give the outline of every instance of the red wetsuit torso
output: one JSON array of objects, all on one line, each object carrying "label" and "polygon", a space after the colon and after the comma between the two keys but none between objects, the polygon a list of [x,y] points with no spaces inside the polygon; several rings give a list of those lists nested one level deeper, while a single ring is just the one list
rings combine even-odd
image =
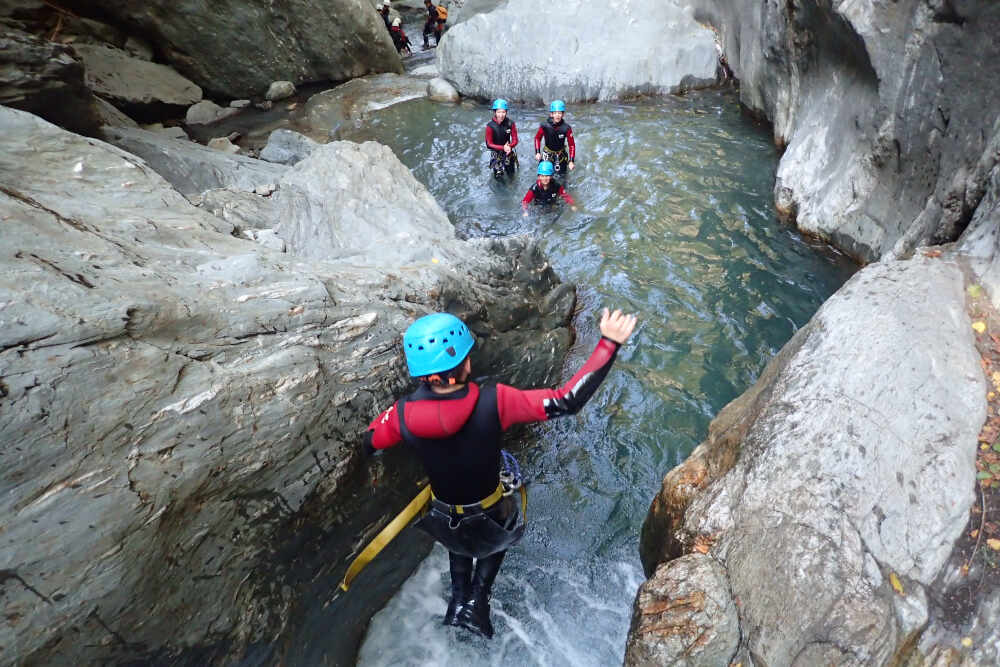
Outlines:
[{"label": "red wetsuit torso", "polygon": [[575,203],[573,199],[559,182],[554,179],[550,183],[547,189],[542,187],[541,183],[537,181],[527,192],[522,200],[522,207],[526,209],[534,201],[543,204],[548,204],[553,202],[557,196],[562,197],[571,207]]},{"label": "red wetsuit torso", "polygon": [[[473,383],[451,394],[436,394],[426,385],[393,405],[371,423],[365,437],[366,444],[375,449],[384,449],[405,441],[415,448],[429,476],[431,487],[436,497],[449,504],[472,504],[489,496],[499,485],[501,434],[513,425],[544,421],[554,417],[575,414],[595,392],[613,364],[619,345],[603,337],[584,366],[562,388],[521,390],[502,384],[481,387]],[[401,411],[406,426],[402,428],[399,415]]]},{"label": "red wetsuit torso", "polygon": [[487,147],[492,150],[503,152],[505,143],[510,142],[511,148],[515,148],[518,143],[518,135],[515,123],[508,118],[505,118],[503,123],[498,123],[495,118],[487,124],[485,132],[485,139]]}]

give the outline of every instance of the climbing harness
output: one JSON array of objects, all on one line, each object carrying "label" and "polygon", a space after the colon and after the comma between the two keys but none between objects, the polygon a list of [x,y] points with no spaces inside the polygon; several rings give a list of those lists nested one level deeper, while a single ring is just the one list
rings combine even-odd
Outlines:
[{"label": "climbing harness", "polygon": [[425,517],[429,511],[458,518],[456,525],[462,521],[462,517],[481,515],[504,497],[519,491],[521,498],[521,522],[517,529],[508,531],[509,535],[504,541],[512,543],[520,539],[526,519],[527,494],[520,468],[515,457],[505,450],[501,450],[502,459],[501,480],[496,490],[484,499],[476,503],[464,505],[450,505],[434,497],[429,484],[425,486],[402,511],[383,528],[350,564],[340,584],[340,589],[346,592],[357,575],[416,517]]}]

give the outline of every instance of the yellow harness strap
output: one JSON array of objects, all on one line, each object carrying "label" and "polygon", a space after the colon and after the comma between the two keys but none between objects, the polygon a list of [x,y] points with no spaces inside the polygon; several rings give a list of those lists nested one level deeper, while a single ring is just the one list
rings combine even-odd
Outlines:
[{"label": "yellow harness strap", "polygon": [[[503,497],[504,491],[502,484],[498,484],[497,489],[491,494],[477,503],[462,505],[448,505],[455,513],[460,515],[465,513],[469,509],[487,509],[495,504]],[[432,492],[432,497],[437,499]]]},{"label": "yellow harness strap", "polygon": [[379,532],[376,536],[354,560],[349,567],[340,585],[341,590],[347,591],[354,578],[377,556],[380,551],[408,525],[414,517],[421,513],[429,502],[432,494],[428,484],[418,494],[388,525]]},{"label": "yellow harness strap", "polygon": [[[355,577],[417,516],[422,513],[433,496],[430,485],[426,485],[390,523],[383,528],[352,562],[345,574],[339,587],[346,592]],[[504,492],[503,485],[499,484],[496,490],[489,496],[478,503],[471,505],[457,505],[451,506],[457,514],[464,514],[467,508],[478,506],[485,510],[497,503],[503,496]],[[522,504],[522,520],[526,522],[527,493],[523,484],[520,488]]]}]

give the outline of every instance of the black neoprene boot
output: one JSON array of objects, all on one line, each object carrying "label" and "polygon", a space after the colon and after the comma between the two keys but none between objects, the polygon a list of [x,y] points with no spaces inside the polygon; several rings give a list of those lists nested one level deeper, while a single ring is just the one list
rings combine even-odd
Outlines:
[{"label": "black neoprene boot", "polygon": [[502,551],[488,557],[477,560],[473,577],[471,597],[459,610],[456,621],[458,625],[489,638],[493,637],[494,629],[490,619],[490,608],[489,603],[492,587],[498,573],[506,551]]},{"label": "black neoprene boot", "polygon": [[457,625],[456,620],[458,612],[462,605],[468,601],[471,592],[472,584],[473,558],[449,552],[449,561],[451,581],[451,596],[443,622],[446,625]]}]

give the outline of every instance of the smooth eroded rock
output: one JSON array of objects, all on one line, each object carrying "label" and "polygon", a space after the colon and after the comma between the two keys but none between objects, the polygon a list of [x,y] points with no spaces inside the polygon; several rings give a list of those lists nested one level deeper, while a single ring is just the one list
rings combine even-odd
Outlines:
[{"label": "smooth eroded rock", "polygon": [[[614,7],[582,0],[540,4],[531,0],[510,0],[506,5],[487,14],[479,14],[449,30],[438,47],[437,60],[442,76],[452,82],[463,95],[491,98],[499,97],[534,102],[559,98],[567,101],[606,100],[646,94],[663,94],[715,83],[719,56],[712,31],[693,20],[691,10],[674,2],[624,3]],[[507,41],[500,48],[495,37],[503,33]]]},{"label": "smooth eroded rock", "polygon": [[311,139],[295,131],[283,128],[279,128],[273,131],[268,137],[266,146],[261,150],[260,159],[267,161],[288,165],[292,165],[306,158],[319,144]]},{"label": "smooth eroded rock", "polygon": [[74,49],[85,65],[87,85],[97,94],[122,104],[135,105],[166,104],[170,105],[187,106],[199,101],[203,97],[201,88],[169,67],[138,58],[118,49],[95,45],[75,45]]}]

